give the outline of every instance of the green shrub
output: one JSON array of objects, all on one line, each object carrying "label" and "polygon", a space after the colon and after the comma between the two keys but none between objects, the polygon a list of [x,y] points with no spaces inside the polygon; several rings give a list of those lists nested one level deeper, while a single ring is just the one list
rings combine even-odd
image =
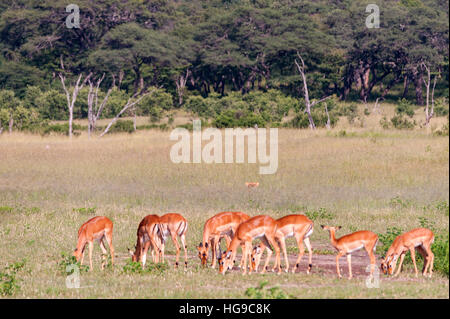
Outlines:
[{"label": "green shrub", "polygon": [[448,116],[449,114],[449,102],[447,98],[443,97],[442,98],[436,99],[435,104],[434,111],[434,115],[438,117],[441,116]]},{"label": "green shrub", "polygon": [[134,124],[132,120],[117,120],[117,122],[112,125],[109,131],[111,133],[133,133],[134,131]]},{"label": "green shrub", "polygon": [[133,273],[142,274],[152,274],[161,275],[165,273],[169,268],[169,266],[167,262],[163,263],[159,263],[147,262],[145,267],[143,270],[140,262],[133,262],[130,258],[125,265],[123,267],[122,272],[125,273],[129,274]]},{"label": "green shrub", "polygon": [[412,129],[414,128],[416,124],[415,120],[411,121],[402,115],[395,115],[395,116],[391,118],[391,122],[394,128],[401,129]]},{"label": "green shrub", "polygon": [[407,100],[403,98],[403,99],[400,100],[396,106],[395,111],[396,114],[399,115],[406,115],[412,118],[414,115],[414,109],[411,103]]},{"label": "green shrub", "polygon": [[247,296],[250,298],[255,299],[289,299],[294,297],[286,293],[281,289],[278,287],[273,287],[269,289],[264,288],[269,283],[266,281],[259,283],[259,286],[246,289],[245,294]]},{"label": "green shrub", "polygon": [[16,277],[17,273],[23,269],[25,265],[25,260],[11,264],[10,264],[2,270],[0,270],[0,295],[5,296],[11,296],[15,294],[19,289],[20,291],[19,281]]}]

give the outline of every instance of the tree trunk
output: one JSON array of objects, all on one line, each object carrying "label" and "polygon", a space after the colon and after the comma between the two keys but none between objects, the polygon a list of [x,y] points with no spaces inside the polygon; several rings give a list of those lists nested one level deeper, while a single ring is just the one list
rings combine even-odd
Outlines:
[{"label": "tree trunk", "polygon": [[403,87],[403,91],[402,98],[406,98],[408,93],[409,81],[409,80],[408,76],[405,76],[404,79]]},{"label": "tree trunk", "polygon": [[423,77],[421,73],[417,75],[416,75],[414,83],[415,87],[416,104],[420,105],[424,105],[423,93],[422,92]]},{"label": "tree trunk", "polygon": [[13,129],[14,121],[12,114],[10,115],[9,126],[9,134],[11,134]]}]

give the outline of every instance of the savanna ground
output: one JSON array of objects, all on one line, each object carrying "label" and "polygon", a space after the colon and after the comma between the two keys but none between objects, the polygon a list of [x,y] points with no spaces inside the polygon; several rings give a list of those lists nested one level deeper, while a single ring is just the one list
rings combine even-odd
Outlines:
[{"label": "savanna ground", "polygon": [[[350,125],[343,118],[333,130],[320,129],[316,131],[287,129],[279,129],[279,162],[277,174],[258,175],[259,164],[172,164],[168,154],[174,142],[169,140],[170,131],[149,130],[130,134],[117,134],[89,140],[85,133],[70,140],[66,137],[54,136],[42,137],[16,133],[0,135],[0,268],[25,259],[25,267],[16,274],[18,288],[12,296],[18,298],[246,298],[245,291],[267,280],[267,287],[278,287],[286,294],[296,298],[449,298],[449,278],[441,272],[435,272],[432,279],[414,278],[412,264],[406,264],[399,278],[380,277],[380,288],[369,289],[365,285],[368,257],[362,252],[353,258],[355,278],[347,281],[347,263],[345,258],[340,259],[344,279],[338,280],[335,272],[333,252],[327,233],[318,226],[326,224],[343,226],[338,236],[357,230],[367,229],[382,234],[391,226],[405,231],[419,226],[424,217],[439,232],[448,234],[449,166],[449,137],[434,136],[421,129],[406,131],[381,129],[378,125],[381,115],[369,115],[363,122]],[[203,225],[208,218],[221,211],[243,211],[250,215],[267,214],[276,218],[292,213],[307,212],[315,221],[315,230],[311,238],[313,249],[317,250],[313,258],[313,274],[305,275],[306,254],[302,261],[301,272],[294,274],[255,274],[244,276],[237,270],[222,276],[216,270],[200,268],[195,246],[201,241]],[[187,237],[189,262],[187,271],[173,268],[174,247],[170,241],[165,247],[171,265],[166,270],[142,273],[122,271],[130,258],[126,249],[135,245],[137,225],[146,214],[162,214],[179,211],[189,222]],[[81,289],[66,289],[66,276],[59,265],[62,253],[69,254],[75,248],[78,228],[85,221],[95,215],[106,215],[114,221],[115,268],[100,272],[100,250],[97,244],[94,249],[94,272],[81,272]],[[290,259],[296,255],[296,246],[292,238],[287,240]],[[260,188],[247,190],[244,184],[248,181],[259,181]],[[434,125],[441,125],[446,119],[432,119]],[[447,203],[447,210],[436,209],[440,203]]]}]

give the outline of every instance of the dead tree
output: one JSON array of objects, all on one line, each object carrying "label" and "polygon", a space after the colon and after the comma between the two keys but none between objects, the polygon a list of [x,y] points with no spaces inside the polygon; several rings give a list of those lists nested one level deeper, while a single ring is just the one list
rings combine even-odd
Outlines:
[{"label": "dead tree", "polygon": [[182,74],[177,77],[176,82],[176,89],[178,96],[178,103],[180,106],[183,102],[183,100],[186,84],[191,73],[188,68],[185,75]]},{"label": "dead tree", "polygon": [[[81,81],[83,76],[82,72],[79,76],[73,89],[72,96],[71,98],[70,93],[65,84],[66,80],[66,79],[65,75],[61,72],[59,72],[59,76],[64,90],[66,95],[68,110],[69,108],[69,130],[68,134],[71,139],[73,132],[72,128],[73,124],[73,112],[75,104],[78,94],[92,75],[92,73],[89,73],[81,83]],[[64,72],[64,66],[63,61],[61,56],[61,67]]]},{"label": "dead tree", "polygon": [[104,73],[101,78],[97,80],[94,91],[94,82],[90,80],[88,81],[89,85],[88,104],[88,136],[90,137],[92,132],[95,130],[97,120],[99,119],[111,93],[115,86],[115,77],[113,74],[113,82],[110,88],[101,102],[100,107],[98,104],[98,94],[99,88],[101,84],[105,77]]},{"label": "dead tree", "polygon": [[426,88],[426,96],[425,117],[426,115],[425,123],[428,129],[432,116],[433,118],[434,112],[434,93],[438,75],[433,76],[433,83],[431,95],[431,110],[429,105],[430,99],[431,76],[431,72],[430,68],[425,64],[427,63],[422,62],[421,64],[424,69],[425,69],[427,73],[427,78],[422,80],[425,84]]},{"label": "dead tree", "polygon": [[309,97],[309,93],[307,85],[307,81],[305,71],[305,65],[304,61],[299,53],[297,51],[297,55],[301,62],[301,66],[298,61],[295,58],[295,63],[298,70],[302,77],[303,83],[303,88],[306,107],[306,112],[308,116],[310,127],[313,131],[316,127],[314,121],[311,114],[311,108],[315,105],[320,103],[330,98],[331,96],[324,97],[317,101],[315,101],[311,103]]},{"label": "dead tree", "polygon": [[101,137],[105,135],[110,129],[113,124],[117,121],[122,114],[137,104],[145,97],[153,93],[158,89],[156,88],[148,92],[142,93],[136,93],[131,97],[130,97],[125,105],[122,109],[110,122],[106,128],[100,136]]}]

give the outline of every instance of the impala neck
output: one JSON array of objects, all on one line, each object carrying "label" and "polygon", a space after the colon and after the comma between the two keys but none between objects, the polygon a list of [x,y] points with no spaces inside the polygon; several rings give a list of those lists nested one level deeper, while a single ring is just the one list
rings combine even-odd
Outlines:
[{"label": "impala neck", "polygon": [[329,230],[330,238],[331,242],[334,247],[337,247],[338,245],[338,241],[336,239],[335,234],[335,230]]},{"label": "impala neck", "polygon": [[80,236],[78,239],[77,246],[76,245],[77,251],[83,252],[81,251],[83,250],[85,246],[87,241],[86,240],[84,236]]},{"label": "impala neck", "polygon": [[227,252],[229,251],[233,252],[231,254],[232,259],[233,257],[233,260],[236,254],[237,248],[240,243],[240,240],[236,237],[238,236],[234,236],[232,240],[228,249],[227,248]]},{"label": "impala neck", "polygon": [[203,235],[203,239],[202,243],[204,247],[207,242],[208,244],[210,233],[209,228],[205,227],[204,230]]}]

